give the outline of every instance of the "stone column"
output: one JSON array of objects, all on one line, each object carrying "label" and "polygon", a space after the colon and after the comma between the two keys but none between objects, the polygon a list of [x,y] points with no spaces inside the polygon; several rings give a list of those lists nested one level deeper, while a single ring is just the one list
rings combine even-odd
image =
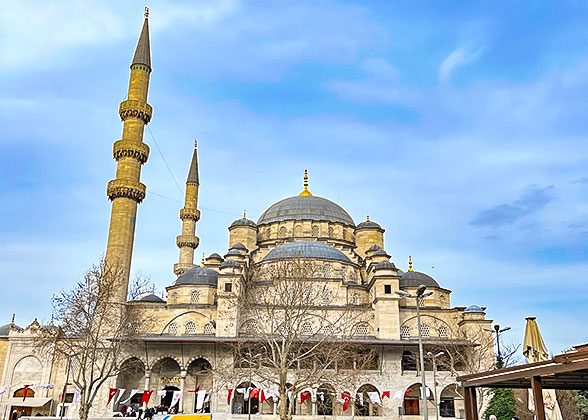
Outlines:
[{"label": "stone column", "polygon": [[179,405],[178,413],[183,413],[184,411],[184,399],[185,381],[187,373],[187,371],[185,370],[181,370],[181,379],[180,390],[181,394],[180,398]]}]

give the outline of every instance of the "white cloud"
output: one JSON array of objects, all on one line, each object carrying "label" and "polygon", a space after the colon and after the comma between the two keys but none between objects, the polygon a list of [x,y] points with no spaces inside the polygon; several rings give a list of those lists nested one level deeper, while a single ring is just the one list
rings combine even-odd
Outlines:
[{"label": "white cloud", "polygon": [[439,68],[439,80],[444,83],[449,81],[453,72],[460,66],[477,59],[482,52],[484,48],[480,48],[474,51],[468,51],[464,48],[458,48],[450,53],[442,62]]}]

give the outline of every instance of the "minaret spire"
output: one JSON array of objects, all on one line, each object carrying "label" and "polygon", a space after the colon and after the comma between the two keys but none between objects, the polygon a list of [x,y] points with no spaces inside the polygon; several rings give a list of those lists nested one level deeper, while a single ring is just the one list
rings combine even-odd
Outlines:
[{"label": "minaret spire", "polygon": [[146,197],[146,186],[140,182],[141,166],[147,161],[149,153],[149,147],[143,142],[144,126],[150,122],[152,115],[152,108],[147,102],[150,75],[152,71],[151,67],[148,20],[146,15],[142,30],[133,59],[131,70],[127,99],[119,105],[119,115],[123,123],[122,139],[115,142],[113,146],[113,156],[117,163],[116,178],[109,182],[107,188],[107,196],[112,202],[112,207],[107,247],[105,260],[111,269],[116,269],[120,274],[119,287],[116,298],[118,302],[126,302],[132,257],[137,210],[137,206]]},{"label": "minaret spire", "polygon": [[301,196],[312,196],[312,195],[308,189],[308,173],[307,169],[305,169],[304,176],[304,190],[298,195]]},{"label": "minaret spire", "polygon": [[193,153],[186,184],[185,206],[180,212],[180,218],[182,222],[182,230],[181,235],[177,236],[176,243],[180,251],[178,263],[174,264],[174,273],[179,276],[194,266],[194,252],[199,244],[199,238],[195,236],[196,230],[196,223],[200,218],[200,211],[197,209],[199,186],[198,153],[197,152],[197,141],[195,141]]}]

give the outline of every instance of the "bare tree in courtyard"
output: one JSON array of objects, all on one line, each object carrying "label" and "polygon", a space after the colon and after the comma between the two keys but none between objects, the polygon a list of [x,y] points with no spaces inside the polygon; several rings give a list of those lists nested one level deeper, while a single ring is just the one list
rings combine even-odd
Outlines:
[{"label": "bare tree in courtyard", "polygon": [[[125,302],[117,301],[122,281],[122,270],[115,266],[109,266],[102,260],[99,264],[90,268],[72,290],[65,291],[53,298],[55,324],[48,325],[40,329],[36,349],[38,353],[46,357],[51,357],[67,366],[69,382],[79,389],[80,394],[79,409],[79,419],[86,420],[98,392],[108,379],[121,373],[121,364],[126,356],[133,353],[134,347],[138,345],[138,331],[148,328],[149,320],[141,317]],[[146,284],[141,280],[137,280],[132,283],[130,295],[136,296]],[[127,363],[125,369],[130,367]]]},{"label": "bare tree in courtyard", "polygon": [[274,263],[263,268],[252,269],[239,285],[238,310],[243,315],[239,337],[234,347],[234,366],[230,369],[225,369],[224,373],[231,371],[232,378],[248,382],[252,378],[270,388],[277,390],[279,395],[279,415],[282,420],[291,419],[293,403],[289,398],[295,399],[299,392],[326,384],[334,391],[348,388],[363,369],[377,365],[377,353],[361,343],[360,335],[368,335],[369,306],[349,301],[347,296],[339,295],[341,278],[336,280],[324,273],[323,266],[300,260],[288,260]]}]

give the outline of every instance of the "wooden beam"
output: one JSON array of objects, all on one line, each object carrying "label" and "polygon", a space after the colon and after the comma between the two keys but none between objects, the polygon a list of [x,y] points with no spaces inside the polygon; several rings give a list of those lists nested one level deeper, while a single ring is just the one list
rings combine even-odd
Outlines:
[{"label": "wooden beam", "polygon": [[[470,388],[464,388],[465,411],[466,416],[466,420],[473,420],[472,407],[472,401],[470,392]],[[475,393],[475,389],[474,387],[474,391]]]},{"label": "wooden beam", "polygon": [[472,404],[473,413],[472,420],[478,420],[478,413],[477,394],[476,389],[477,388],[473,387],[468,389],[470,389]]},{"label": "wooden beam", "polygon": [[535,418],[538,420],[545,420],[545,412],[543,396],[542,391],[541,378],[537,376],[531,377],[531,382],[532,388],[535,407],[535,414],[536,414]]}]

